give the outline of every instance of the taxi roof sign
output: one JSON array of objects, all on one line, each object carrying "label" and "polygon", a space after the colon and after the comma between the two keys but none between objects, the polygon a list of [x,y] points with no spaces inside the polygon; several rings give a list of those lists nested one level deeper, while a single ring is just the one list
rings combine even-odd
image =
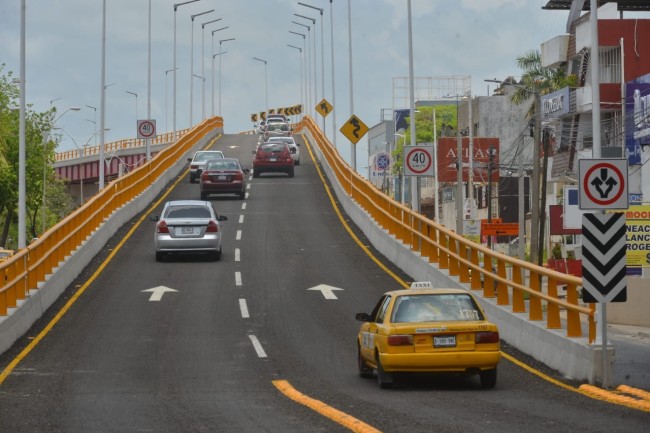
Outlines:
[{"label": "taxi roof sign", "polygon": [[415,281],[411,283],[410,288],[411,289],[419,290],[428,289],[433,289],[432,283],[429,281]]}]

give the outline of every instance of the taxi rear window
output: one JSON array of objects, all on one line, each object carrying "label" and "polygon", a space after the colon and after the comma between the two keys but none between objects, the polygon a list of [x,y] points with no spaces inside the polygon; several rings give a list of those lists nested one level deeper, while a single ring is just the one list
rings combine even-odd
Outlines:
[{"label": "taxi rear window", "polygon": [[434,321],[480,321],[485,319],[481,311],[476,304],[474,300],[470,295],[460,293],[458,294],[428,294],[409,296],[400,296],[395,302],[391,321],[395,323],[404,323]]}]

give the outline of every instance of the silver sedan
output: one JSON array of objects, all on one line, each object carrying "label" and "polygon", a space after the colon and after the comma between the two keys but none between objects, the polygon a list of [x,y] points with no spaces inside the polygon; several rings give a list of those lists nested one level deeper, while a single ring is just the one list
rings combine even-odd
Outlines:
[{"label": "silver sedan", "polygon": [[157,221],[154,236],[156,261],[162,261],[166,254],[175,253],[206,253],[215,260],[219,260],[222,253],[221,221],[227,220],[226,216],[218,215],[210,202],[197,200],[178,200],[166,202],[161,215],[151,217],[152,221]]}]

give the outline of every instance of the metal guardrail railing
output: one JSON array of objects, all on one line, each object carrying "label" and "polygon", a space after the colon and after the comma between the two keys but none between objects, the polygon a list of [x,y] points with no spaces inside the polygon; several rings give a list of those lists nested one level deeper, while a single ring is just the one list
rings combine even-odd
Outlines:
[{"label": "metal guardrail railing", "polygon": [[[95,146],[87,146],[82,149],[76,149],[56,153],[54,161],[59,162],[71,160],[87,156],[99,155],[100,149],[100,145]],[[146,147],[146,140],[142,139],[124,139],[113,142],[105,143],[104,148],[105,153],[109,153],[127,149],[142,148]],[[158,135],[150,141],[150,146],[169,143],[174,142],[174,132],[167,133]],[[176,137],[177,141],[191,129],[184,129],[176,132]]]},{"label": "metal guardrail railing", "polygon": [[[545,321],[548,329],[566,329],[566,337],[583,337],[581,321],[587,321],[589,343],[595,342],[596,330],[594,317],[595,305],[583,306],[579,304],[578,288],[582,286],[582,279],[542,267],[505,255],[473,242],[440,225],[389,197],[352,169],[322,133],[312,119],[306,115],[303,119],[302,127],[307,128],[330,165],[343,189],[383,228],[409,248],[440,268],[447,270],[451,276],[458,276],[460,283],[468,283],[472,290],[482,290],[484,298],[496,298],[497,305],[510,306],[513,313],[527,313],[530,321]],[[558,287],[566,287],[566,300],[558,296]],[[561,310],[566,310],[566,321],[561,319]],[[528,285],[524,277],[529,274]]]},{"label": "metal guardrail railing", "polygon": [[214,129],[223,127],[223,120],[219,116],[206,120],[196,127],[182,135],[176,143],[165,148],[147,163],[108,184],[105,188],[60,222],[46,231],[41,237],[0,264],[0,316],[7,316],[8,309],[17,307],[19,301],[24,300],[31,290],[38,290],[38,282],[43,282],[66,257],[72,255],[112,213],[139,195],[175,163],[204,136]]}]

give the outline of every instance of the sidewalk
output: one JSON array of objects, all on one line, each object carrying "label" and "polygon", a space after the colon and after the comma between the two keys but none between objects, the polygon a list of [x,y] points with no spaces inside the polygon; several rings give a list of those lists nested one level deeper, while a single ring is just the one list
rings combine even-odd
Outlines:
[{"label": "sidewalk", "polygon": [[631,387],[641,389],[650,392],[650,328],[638,326],[618,325],[608,324],[607,330],[609,342],[614,345],[614,357],[612,385],[616,387],[620,385],[627,385]]}]

